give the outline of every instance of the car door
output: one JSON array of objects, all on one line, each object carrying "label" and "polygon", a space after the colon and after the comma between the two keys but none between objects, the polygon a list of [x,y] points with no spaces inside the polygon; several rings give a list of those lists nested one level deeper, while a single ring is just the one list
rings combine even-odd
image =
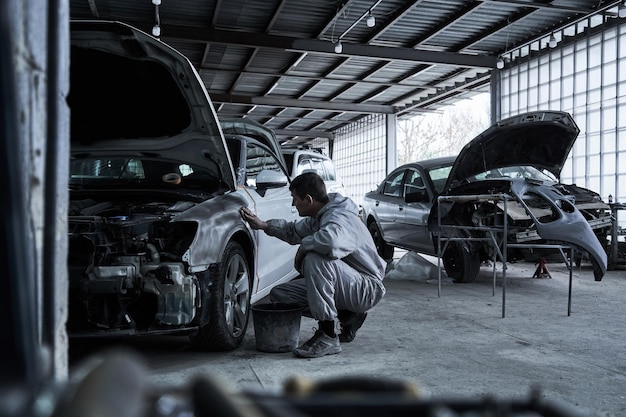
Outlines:
[{"label": "car door", "polygon": [[428,219],[431,207],[430,198],[426,186],[424,176],[418,171],[410,168],[406,173],[403,184],[403,199],[407,194],[411,194],[422,197],[413,197],[421,200],[407,203],[404,199],[399,205],[397,219],[397,238],[399,243],[403,246],[419,252],[434,254],[434,249],[428,228]]},{"label": "car door", "polygon": [[317,172],[314,168],[311,163],[311,159],[308,155],[300,153],[296,153],[297,157],[297,164],[296,171],[294,175],[294,177],[301,174],[305,172],[313,171]]},{"label": "car door", "polygon": [[400,170],[391,173],[385,180],[381,192],[378,197],[374,202],[374,207],[373,209],[376,214],[378,225],[385,241],[390,242],[399,242],[403,233],[400,229],[400,225],[398,222],[398,218],[401,213],[401,205],[404,205],[402,194],[402,183],[406,170]]},{"label": "car door", "polygon": [[[300,218],[295,207],[292,206],[292,199],[288,185],[277,187],[259,189],[256,184],[256,177],[263,171],[275,171],[287,177],[287,173],[282,168],[281,164],[274,154],[256,143],[248,142],[246,146],[245,188],[255,204],[251,208],[262,220],[273,219],[282,219],[293,221]],[[279,282],[284,282],[298,275],[294,267],[294,259],[297,249],[297,245],[290,245],[275,237],[269,236],[261,230],[254,231],[257,245],[255,264],[256,278],[256,284],[253,288],[253,293],[267,291]]]},{"label": "car door", "polygon": [[324,167],[322,158],[312,157],[310,159],[311,166],[313,170],[317,173],[318,173],[325,183],[328,181],[328,176],[326,172]]}]

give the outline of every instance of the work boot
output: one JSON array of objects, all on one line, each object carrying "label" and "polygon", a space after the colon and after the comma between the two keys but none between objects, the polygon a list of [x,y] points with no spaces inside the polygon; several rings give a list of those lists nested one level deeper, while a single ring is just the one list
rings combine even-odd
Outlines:
[{"label": "work boot", "polygon": [[341,327],[341,332],[339,335],[339,339],[341,343],[348,343],[352,341],[355,337],[357,331],[362,325],[365,319],[366,319],[367,313],[362,313],[348,312],[348,313],[339,318]]},{"label": "work boot", "polygon": [[314,358],[334,354],[341,352],[340,342],[338,336],[332,337],[328,336],[322,330],[317,330],[314,336],[303,344],[294,350],[295,356],[306,358]]}]

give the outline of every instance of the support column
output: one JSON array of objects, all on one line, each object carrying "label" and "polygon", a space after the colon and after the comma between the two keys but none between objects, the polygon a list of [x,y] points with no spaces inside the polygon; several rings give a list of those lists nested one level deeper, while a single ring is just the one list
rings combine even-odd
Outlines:
[{"label": "support column", "polygon": [[490,88],[490,96],[491,118],[491,124],[494,124],[501,119],[501,70],[495,70],[495,69],[491,71]]},{"label": "support column", "polygon": [[386,139],[387,137],[386,146],[386,173],[390,172],[397,167],[398,162],[397,159],[397,116],[393,114],[386,114]]}]

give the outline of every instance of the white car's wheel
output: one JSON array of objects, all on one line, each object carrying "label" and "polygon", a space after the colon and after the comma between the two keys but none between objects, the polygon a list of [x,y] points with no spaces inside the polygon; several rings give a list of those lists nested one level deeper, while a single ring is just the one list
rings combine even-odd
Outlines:
[{"label": "white car's wheel", "polygon": [[230,242],[225,249],[220,266],[216,275],[212,279],[210,289],[210,312],[209,323],[201,328],[193,341],[202,348],[217,351],[233,350],[239,346],[244,338],[250,315],[251,276],[245,252],[237,242]]}]

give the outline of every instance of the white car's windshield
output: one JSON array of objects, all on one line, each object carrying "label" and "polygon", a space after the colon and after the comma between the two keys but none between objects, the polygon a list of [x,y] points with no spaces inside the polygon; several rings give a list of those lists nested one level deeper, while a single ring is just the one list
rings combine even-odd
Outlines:
[{"label": "white car's windshield", "polygon": [[177,186],[201,189],[205,191],[213,190],[218,184],[218,179],[214,174],[200,168],[176,161],[155,160],[128,158],[87,158],[72,160],[70,164],[70,176],[69,181],[71,186],[101,186],[107,184],[148,184],[166,186]]}]

